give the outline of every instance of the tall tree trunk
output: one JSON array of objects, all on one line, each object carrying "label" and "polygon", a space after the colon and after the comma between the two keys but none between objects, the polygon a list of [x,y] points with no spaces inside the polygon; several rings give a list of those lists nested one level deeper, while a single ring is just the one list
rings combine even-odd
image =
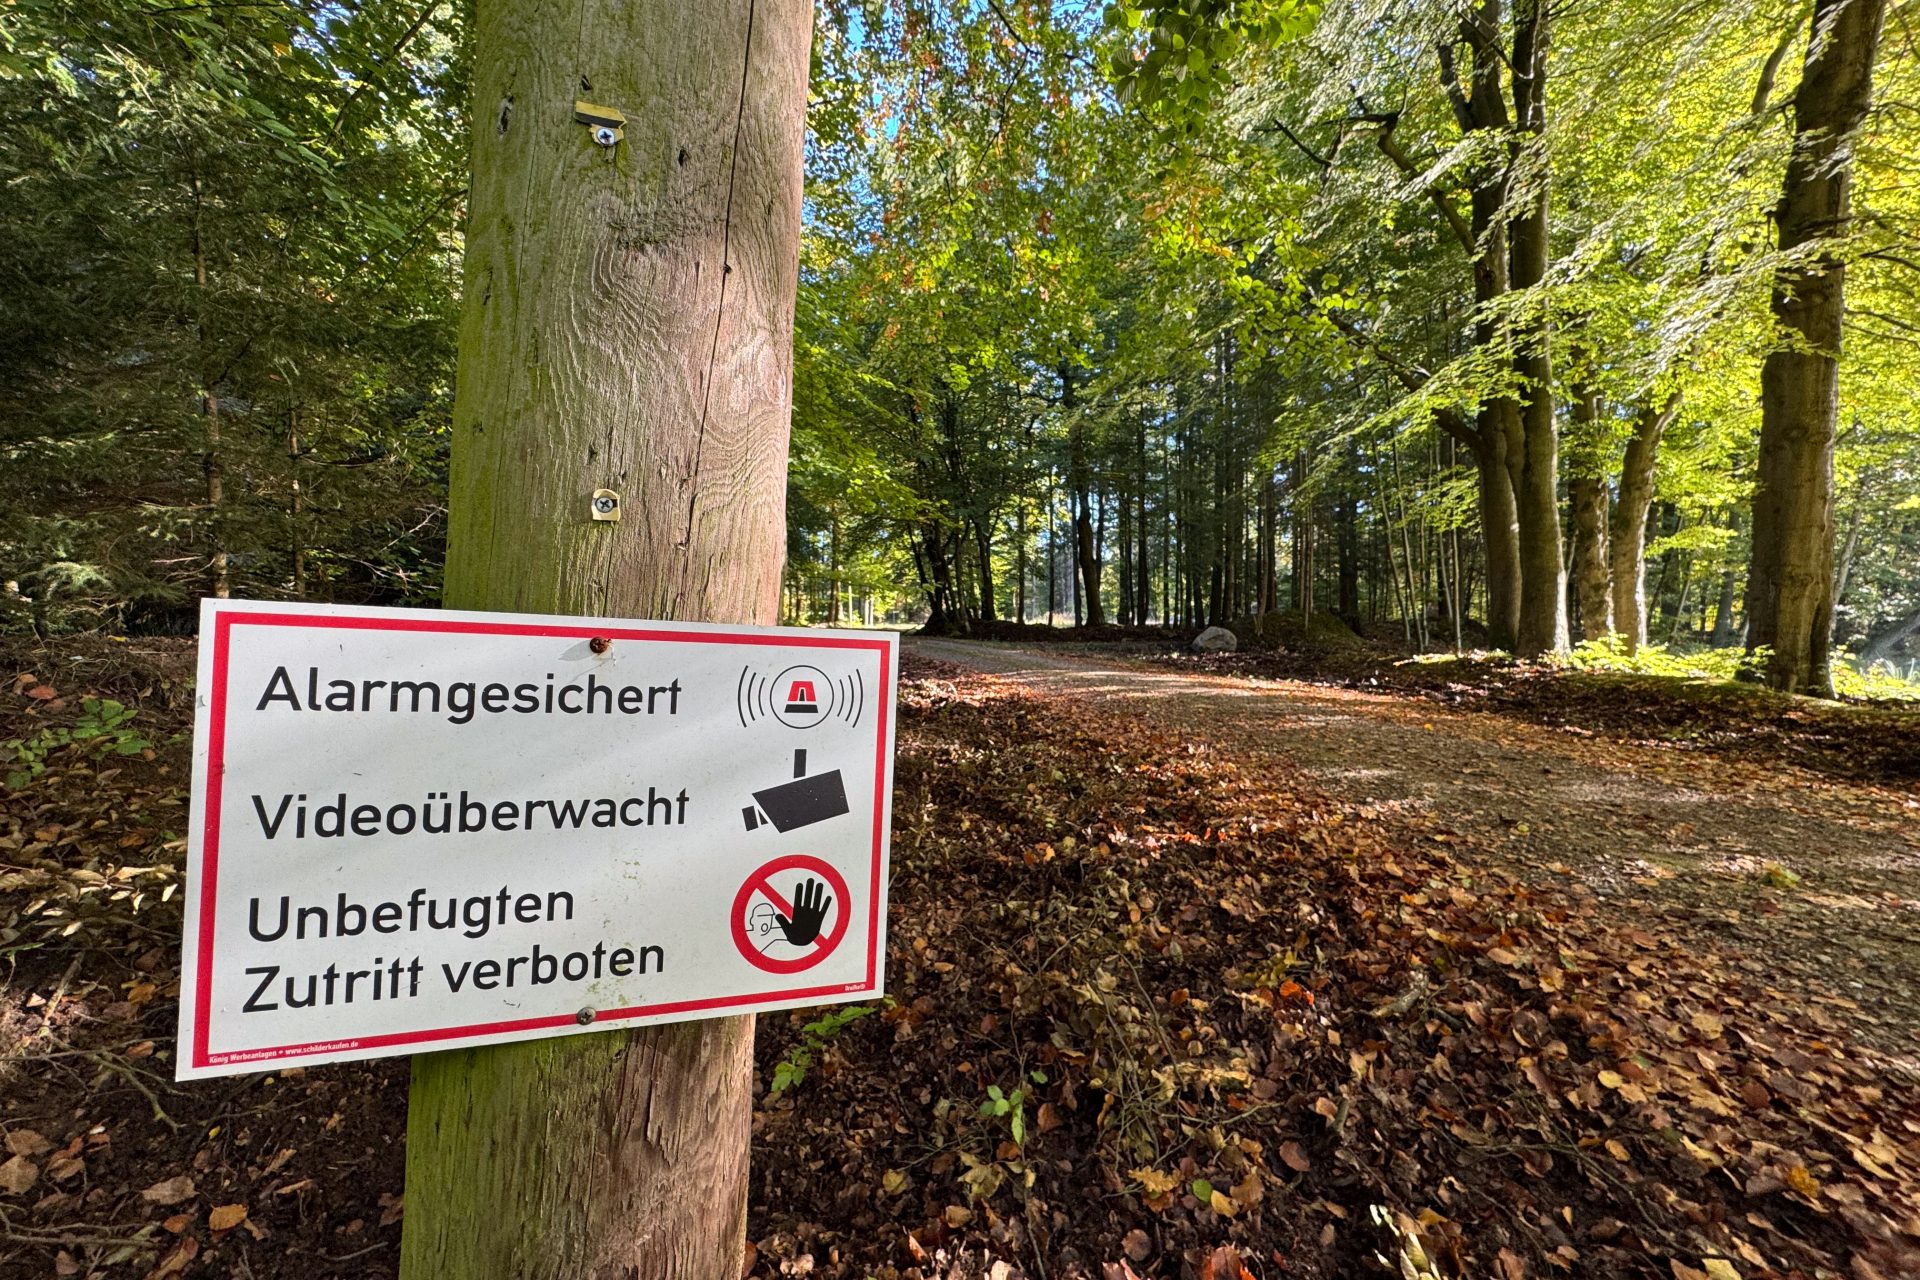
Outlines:
[{"label": "tall tree trunk", "polygon": [[1492,648],[1511,651],[1517,646],[1520,605],[1520,540],[1513,485],[1505,460],[1509,437],[1501,420],[1513,414],[1513,402],[1503,400],[1484,407],[1480,414],[1482,425],[1473,450],[1477,476],[1477,503],[1487,571],[1487,641]]},{"label": "tall tree trunk", "polygon": [[1844,607],[1853,564],[1857,553],[1864,521],[1865,505],[1865,477],[1859,483],[1849,515],[1847,533],[1840,549],[1834,576],[1833,599],[1835,612]]},{"label": "tall tree trunk", "polygon": [[1074,547],[1076,566],[1076,626],[1081,624],[1084,603],[1084,626],[1100,626],[1106,622],[1100,596],[1101,564],[1095,537],[1091,509],[1091,479],[1085,423],[1074,411],[1077,403],[1072,367],[1064,362],[1058,368],[1062,388],[1060,405],[1069,418],[1069,485],[1075,506]]},{"label": "tall tree trunk", "polygon": [[230,595],[229,553],[226,544],[224,501],[224,460],[222,450],[222,426],[218,385],[224,375],[213,366],[207,320],[210,305],[210,279],[203,233],[203,191],[196,160],[191,177],[192,209],[191,234],[198,308],[196,327],[197,360],[201,379],[200,398],[204,423],[202,465],[208,510],[209,548],[209,593],[218,599]]},{"label": "tall tree trunk", "polygon": [[[758,623],[775,621],[780,603],[805,111],[813,17],[808,0],[722,0],[691,7],[654,1],[590,8],[576,0],[480,0],[475,18],[473,183],[468,216],[458,390],[453,419],[446,604],[464,608]],[[408,1280],[715,1280],[742,1270],[752,1078],[752,1018],[733,1017],[415,1056],[408,1122],[407,1222],[400,1267]],[[594,99],[627,110],[627,138],[601,148],[571,109],[588,84]],[[625,492],[621,523],[591,522],[586,497],[599,486]]]},{"label": "tall tree trunk", "polygon": [[1885,17],[1886,0],[1814,0],[1810,43],[1794,101],[1796,137],[1775,219],[1781,251],[1802,251],[1776,272],[1771,308],[1781,339],[1762,367],[1762,417],[1747,598],[1748,652],[1768,651],[1761,676],[1776,689],[1831,695],[1830,640],[1833,605],[1833,451],[1837,428],[1839,367],[1844,313],[1844,264],[1836,243],[1850,232],[1853,141],[1871,106],[1872,69]]},{"label": "tall tree trunk", "polygon": [[1647,608],[1645,578],[1645,553],[1648,516],[1654,493],[1654,479],[1660,439],[1679,411],[1682,397],[1677,392],[1668,396],[1663,407],[1645,406],[1635,416],[1633,433],[1627,441],[1609,533],[1611,564],[1613,625],[1628,652],[1634,652],[1647,641]]},{"label": "tall tree trunk", "polygon": [[301,445],[299,433],[298,405],[290,405],[288,409],[288,447],[290,478],[290,516],[292,591],[294,600],[305,600],[307,592],[306,567],[307,552],[305,532],[304,499],[301,476]]},{"label": "tall tree trunk", "polygon": [[1609,487],[1601,468],[1602,403],[1598,392],[1589,386],[1574,387],[1571,408],[1575,424],[1577,447],[1568,480],[1572,530],[1572,573],[1582,640],[1598,640],[1614,631],[1611,565],[1608,546]]},{"label": "tall tree trunk", "polygon": [[[1558,499],[1558,429],[1554,400],[1550,318],[1543,303],[1532,306],[1518,322],[1513,368],[1521,384],[1520,433],[1509,453],[1519,528],[1521,564],[1521,597],[1516,652],[1527,657],[1568,648],[1563,554]],[[1545,147],[1547,69],[1549,41],[1548,0],[1516,0],[1512,79],[1515,119],[1509,180],[1521,197],[1509,223],[1510,286],[1518,291],[1543,284],[1549,265],[1549,162]]]},{"label": "tall tree trunk", "polygon": [[1027,620],[1028,539],[1027,528],[1027,500],[1023,495],[1016,498],[1016,572],[1014,588],[1014,605],[1015,621],[1024,624]]},{"label": "tall tree trunk", "polygon": [[830,520],[829,543],[829,599],[826,622],[830,627],[840,622],[842,584],[840,572],[840,520],[836,513]]},{"label": "tall tree trunk", "polygon": [[979,580],[978,584],[979,616],[983,622],[994,622],[997,617],[996,589],[994,583],[992,561],[991,517],[982,516],[971,520],[975,537]]}]

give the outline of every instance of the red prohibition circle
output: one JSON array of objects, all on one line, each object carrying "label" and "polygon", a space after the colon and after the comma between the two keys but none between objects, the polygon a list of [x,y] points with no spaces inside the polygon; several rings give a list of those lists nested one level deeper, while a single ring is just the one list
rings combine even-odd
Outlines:
[{"label": "red prohibition circle", "polygon": [[[835,868],[820,859],[808,855],[794,854],[774,859],[750,874],[737,893],[732,907],[731,932],[737,949],[748,962],[761,970],[778,974],[796,973],[817,965],[832,953],[844,936],[852,913],[847,883]],[[814,940],[809,953],[792,959],[776,959],[769,957],[753,946],[747,928],[747,913],[752,898],[757,893],[764,897],[784,915],[790,915],[791,907],[771,886],[771,876],[790,870],[800,870],[824,879],[833,896],[832,907],[835,917],[832,928]]]}]

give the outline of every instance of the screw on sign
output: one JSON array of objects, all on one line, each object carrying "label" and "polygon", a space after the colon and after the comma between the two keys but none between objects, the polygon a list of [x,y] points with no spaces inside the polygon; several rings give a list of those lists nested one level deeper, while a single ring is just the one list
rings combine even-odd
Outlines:
[{"label": "screw on sign", "polygon": [[852,913],[846,881],[832,865],[808,855],[787,855],[769,862],[748,876],[735,897],[730,930],[738,950],[749,963],[769,973],[787,974],[805,971],[830,956],[844,936]]}]

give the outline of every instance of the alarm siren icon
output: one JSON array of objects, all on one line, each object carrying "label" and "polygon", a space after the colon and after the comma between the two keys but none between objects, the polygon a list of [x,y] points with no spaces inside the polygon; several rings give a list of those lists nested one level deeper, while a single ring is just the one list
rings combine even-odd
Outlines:
[{"label": "alarm siren icon", "polygon": [[806,730],[837,720],[853,726],[863,722],[869,701],[864,674],[858,666],[848,665],[831,673],[809,664],[792,665],[770,676],[749,665],[742,668],[736,690],[736,707],[740,725],[748,728],[765,718],[791,729]]},{"label": "alarm siren icon", "polygon": [[820,709],[815,693],[815,686],[813,680],[791,680],[786,702],[785,711],[791,714],[818,715]]}]

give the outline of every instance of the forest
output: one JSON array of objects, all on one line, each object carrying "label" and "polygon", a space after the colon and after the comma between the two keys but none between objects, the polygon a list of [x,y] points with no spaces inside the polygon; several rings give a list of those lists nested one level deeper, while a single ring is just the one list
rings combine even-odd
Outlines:
[{"label": "forest", "polygon": [[[716,1280],[1277,1280],[1287,1277],[1891,1280],[1920,1275],[1920,64],[1916,0],[6,0],[0,26],[0,1280]],[[383,1018],[436,975],[518,1017],[206,1049],[229,1014]],[[214,926],[248,883],[250,945],[331,944],[325,968],[246,967],[252,995],[214,983]],[[445,656],[394,646],[236,657],[232,632],[300,622],[436,636]],[[724,632],[785,659],[731,664],[722,691],[652,655]],[[727,970],[814,973],[755,1005],[711,992]],[[527,645],[505,669],[475,637]],[[595,899],[589,869],[638,897]]]},{"label": "forest", "polygon": [[[1727,649],[1779,688],[1825,692],[1869,669],[1910,677],[1920,619],[1920,433],[1908,387],[1915,372],[1912,17],[1904,5],[1857,29],[1789,3],[1314,6],[1274,2],[1223,8],[826,4],[813,50],[788,510],[787,615],[796,622],[885,617],[959,634],[1000,623],[1196,627],[1287,612],[1331,616],[1415,650]],[[6,490],[0,505],[10,628],[180,631],[198,594],[411,603],[439,591],[468,128],[467,26],[458,6],[228,7],[28,3],[10,9],[4,65]]]}]

